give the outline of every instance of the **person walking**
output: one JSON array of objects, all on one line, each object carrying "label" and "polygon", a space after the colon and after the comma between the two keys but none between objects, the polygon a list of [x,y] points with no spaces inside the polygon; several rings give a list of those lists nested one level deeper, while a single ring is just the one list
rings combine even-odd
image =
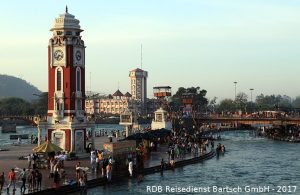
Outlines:
[{"label": "person walking", "polygon": [[11,185],[13,184],[14,188],[13,189],[14,192],[16,190],[15,186],[16,182],[16,176],[14,170],[15,169],[11,169],[11,170],[8,174],[8,178],[9,184],[7,188],[7,192],[9,195],[9,190]]},{"label": "person walking", "polygon": [[[21,173],[20,172],[19,179],[23,180],[22,181],[22,185],[20,189],[21,191],[21,193],[25,193],[26,188],[25,183],[26,185],[27,172],[25,168],[24,167]],[[25,190],[22,190],[23,189]]]}]

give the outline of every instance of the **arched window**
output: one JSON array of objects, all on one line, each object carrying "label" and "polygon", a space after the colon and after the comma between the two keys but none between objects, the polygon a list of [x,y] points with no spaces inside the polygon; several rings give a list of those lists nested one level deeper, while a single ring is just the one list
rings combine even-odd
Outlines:
[{"label": "arched window", "polygon": [[56,73],[56,91],[61,91],[62,89],[62,83],[63,79],[61,78],[63,78],[62,69],[61,68],[57,68]]},{"label": "arched window", "polygon": [[81,71],[79,67],[77,67],[76,72],[76,91],[81,91]]}]

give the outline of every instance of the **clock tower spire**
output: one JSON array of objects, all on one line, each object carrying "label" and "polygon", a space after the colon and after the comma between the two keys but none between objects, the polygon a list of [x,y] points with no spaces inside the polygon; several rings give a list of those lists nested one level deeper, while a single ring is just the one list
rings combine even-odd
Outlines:
[{"label": "clock tower spire", "polygon": [[84,151],[86,145],[85,140],[87,123],[84,109],[85,87],[85,45],[82,39],[81,34],[83,30],[80,28],[79,21],[74,15],[68,13],[68,7],[66,6],[65,13],[59,15],[59,17],[55,19],[53,26],[50,30],[52,32],[52,36],[49,41],[48,48],[48,120],[48,138],[55,144],[67,151],[82,152]]}]

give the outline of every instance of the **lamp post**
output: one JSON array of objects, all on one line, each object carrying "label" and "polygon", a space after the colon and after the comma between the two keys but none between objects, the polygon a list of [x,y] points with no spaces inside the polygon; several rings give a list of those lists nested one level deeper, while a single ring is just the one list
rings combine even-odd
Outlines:
[{"label": "lamp post", "polygon": [[254,89],[252,88],[250,88],[251,98],[251,112],[253,112],[253,104],[252,97],[252,93]]},{"label": "lamp post", "polygon": [[235,89],[235,102],[236,100],[236,87],[237,83],[238,82],[234,81]]}]

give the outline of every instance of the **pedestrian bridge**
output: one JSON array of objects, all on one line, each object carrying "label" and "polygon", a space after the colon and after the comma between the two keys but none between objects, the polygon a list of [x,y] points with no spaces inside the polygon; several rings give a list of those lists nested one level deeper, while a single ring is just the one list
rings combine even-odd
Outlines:
[{"label": "pedestrian bridge", "polygon": [[35,126],[37,126],[37,121],[40,120],[45,120],[43,119],[47,117],[45,116],[46,117],[37,116],[21,115],[17,115],[15,116],[0,116],[0,120],[5,120],[3,121],[8,120],[6,121],[21,120],[27,122],[32,125]]},{"label": "pedestrian bridge", "polygon": [[198,117],[194,119],[199,123],[235,123],[251,125],[300,125],[300,118],[285,117],[271,118],[256,118],[238,117]]}]

